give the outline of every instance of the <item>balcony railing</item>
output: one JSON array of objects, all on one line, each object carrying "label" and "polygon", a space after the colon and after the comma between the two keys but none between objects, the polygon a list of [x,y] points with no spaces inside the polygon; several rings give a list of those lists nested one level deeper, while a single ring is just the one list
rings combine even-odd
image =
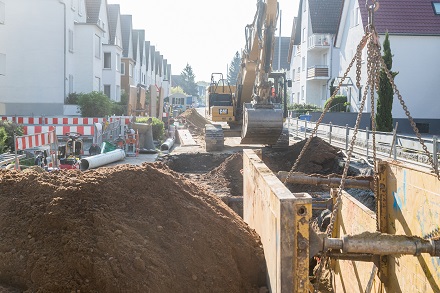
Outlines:
[{"label": "balcony railing", "polygon": [[323,48],[328,47],[330,46],[331,36],[330,34],[312,34],[308,39],[308,50],[310,50],[316,48]]},{"label": "balcony railing", "polygon": [[307,77],[308,79],[315,78],[317,79],[322,78],[328,78],[329,76],[329,67],[326,65],[316,65],[318,66],[309,67],[307,70]]}]

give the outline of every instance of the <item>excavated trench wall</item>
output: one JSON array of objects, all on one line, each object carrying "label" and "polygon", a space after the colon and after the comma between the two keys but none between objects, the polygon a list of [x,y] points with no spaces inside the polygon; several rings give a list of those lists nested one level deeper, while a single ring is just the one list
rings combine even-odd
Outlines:
[{"label": "excavated trench wall", "polygon": [[311,207],[312,197],[306,193],[298,193],[292,194],[262,161],[253,150],[243,150],[243,198],[244,204],[243,219],[260,235],[263,246],[266,262],[270,292],[308,292],[308,272],[309,252],[308,248],[309,230],[309,223],[312,212]]},{"label": "excavated trench wall", "polygon": [[[439,227],[440,201],[440,181],[431,173],[413,168],[401,163],[388,162],[386,173],[388,228],[389,234],[425,237]],[[385,285],[385,292],[440,292],[440,257],[432,257],[428,254],[423,254],[419,256],[388,256],[389,283]],[[335,280],[336,292],[365,292],[371,277],[372,292],[377,292],[381,282],[373,272],[373,264],[365,262],[345,261],[340,260],[335,263]],[[365,231],[376,232],[376,215],[348,194],[344,193],[342,204],[338,219],[338,236],[349,234],[359,234]]]}]

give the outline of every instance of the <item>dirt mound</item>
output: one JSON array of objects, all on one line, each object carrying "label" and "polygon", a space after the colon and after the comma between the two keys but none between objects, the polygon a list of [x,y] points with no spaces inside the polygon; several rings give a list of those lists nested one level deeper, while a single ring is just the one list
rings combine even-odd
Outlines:
[{"label": "dirt mound", "polygon": [[256,234],[220,200],[208,194],[197,185],[188,181],[162,164],[156,163],[139,166],[122,165],[112,168],[101,168],[87,172],[71,171],[58,171],[51,173],[0,171],[0,285],[23,292],[136,292],[258,292],[258,288],[265,285],[264,257],[261,245]]},{"label": "dirt mound", "polygon": [[[313,137],[309,145],[297,167],[294,171],[310,174],[325,174],[338,173],[341,171],[338,163],[338,159],[340,155],[340,151],[323,140],[318,137]],[[292,145],[286,150],[281,150],[263,149],[263,160],[268,167],[274,172],[283,171],[290,171],[304,146],[307,140],[303,140]]]},{"label": "dirt mound", "polygon": [[242,153],[237,152],[229,157],[222,163],[216,168],[207,173],[205,177],[208,180],[229,188],[232,196],[243,196],[243,176],[241,172],[243,168],[243,158]]},{"label": "dirt mound", "polygon": [[198,113],[196,109],[192,108],[190,108],[185,111],[178,116],[180,118],[184,118],[186,122],[197,128],[201,130],[205,129],[205,125],[207,124],[211,124],[211,122],[210,122]]}]

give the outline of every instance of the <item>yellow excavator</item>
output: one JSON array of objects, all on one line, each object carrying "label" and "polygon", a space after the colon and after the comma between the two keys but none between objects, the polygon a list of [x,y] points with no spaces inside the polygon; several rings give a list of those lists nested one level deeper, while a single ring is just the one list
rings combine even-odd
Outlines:
[{"label": "yellow excavator", "polygon": [[[231,126],[235,124],[241,124],[241,143],[243,144],[288,145],[288,133],[283,132],[283,119],[287,117],[286,88],[291,81],[287,81],[285,72],[272,72],[272,61],[276,27],[279,9],[277,0],[258,0],[256,13],[252,24],[246,25],[246,46],[242,53],[241,65],[236,84],[234,89],[221,78],[216,81],[211,77],[211,84],[208,89],[208,106],[209,119],[214,122],[225,121]],[[217,148],[221,148],[219,140],[223,140],[223,133],[220,133],[221,128],[210,125],[205,128],[205,142],[207,139],[207,147],[213,145]]]}]

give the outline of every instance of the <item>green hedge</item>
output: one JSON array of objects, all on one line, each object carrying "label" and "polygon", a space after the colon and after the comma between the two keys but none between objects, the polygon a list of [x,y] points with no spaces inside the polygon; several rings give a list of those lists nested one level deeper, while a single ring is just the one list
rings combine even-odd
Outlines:
[{"label": "green hedge", "polygon": [[[329,108],[331,113],[332,112],[337,112],[342,111],[339,109],[343,109],[344,113],[346,108],[347,102],[347,96],[343,95],[336,95],[332,101],[330,101],[330,99],[328,99],[325,104],[325,108],[330,102]],[[333,111],[332,111],[331,107],[335,107]],[[336,105],[340,105],[340,107],[336,107]]]},{"label": "green hedge", "polygon": [[[161,141],[163,138],[165,133],[164,128],[164,122],[157,118],[153,117],[151,117],[152,119],[152,125],[153,139]],[[136,122],[139,123],[147,123],[148,119],[150,119],[150,117],[136,117]]]}]

